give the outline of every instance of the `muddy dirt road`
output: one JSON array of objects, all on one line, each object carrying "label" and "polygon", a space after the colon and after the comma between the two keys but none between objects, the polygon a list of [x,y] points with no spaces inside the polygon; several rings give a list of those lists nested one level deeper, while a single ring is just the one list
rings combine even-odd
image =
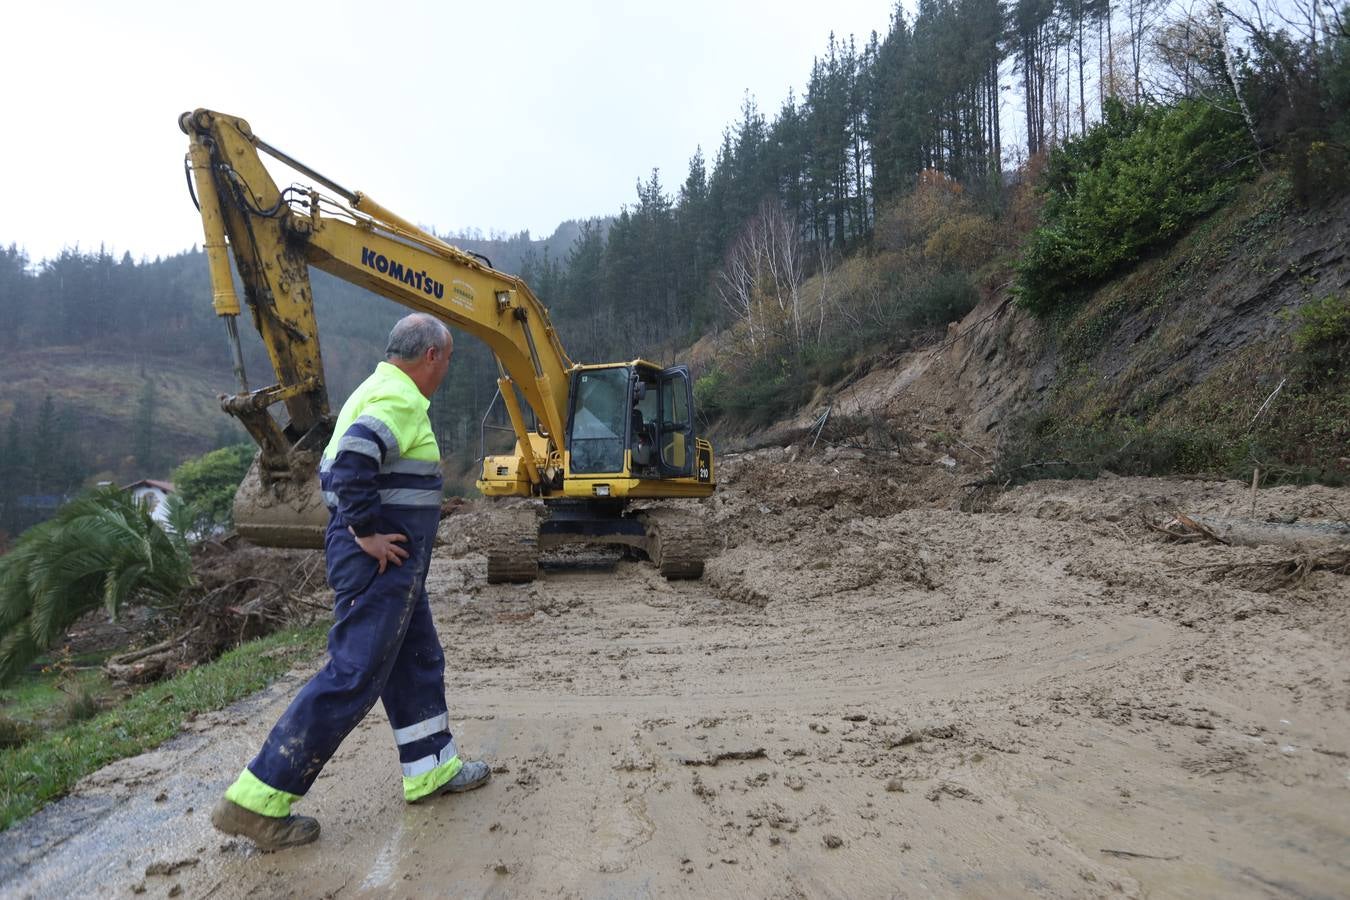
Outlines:
[{"label": "muddy dirt road", "polygon": [[[705,508],[726,545],[701,582],[668,584],[643,564],[550,570],[532,587],[486,586],[483,559],[472,552],[473,511],[449,520],[430,588],[449,658],[448,696],[461,749],[493,760],[496,776],[483,791],[405,808],[389,729],[378,709],[354,732],[300,809],[324,823],[317,845],[267,856],[210,831],[208,808],[256,747],[305,672],[234,708],[202,719],[174,743],[91,776],[74,794],[0,837],[0,883],[6,896],[291,896],[834,897],[911,896],[1345,896],[1350,894],[1350,575],[1315,569],[1290,585],[1271,562],[1291,555],[1289,548],[1170,543],[1140,518],[1180,511],[1217,520],[1250,513],[1243,485],[1135,479],[1031,484],[963,512],[959,475],[892,454],[842,453],[801,458],[771,450],[728,462],[722,491]],[[1350,510],[1350,490],[1280,488],[1261,492],[1257,516],[1335,529],[1336,510]]]}]

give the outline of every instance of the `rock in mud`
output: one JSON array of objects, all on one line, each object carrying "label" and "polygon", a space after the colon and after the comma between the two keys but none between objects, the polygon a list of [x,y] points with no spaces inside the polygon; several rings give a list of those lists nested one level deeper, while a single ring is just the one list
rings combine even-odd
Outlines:
[{"label": "rock in mud", "polygon": [[145,876],[170,876],[185,868],[193,867],[198,864],[199,859],[195,857],[176,861],[155,861],[145,868]]}]

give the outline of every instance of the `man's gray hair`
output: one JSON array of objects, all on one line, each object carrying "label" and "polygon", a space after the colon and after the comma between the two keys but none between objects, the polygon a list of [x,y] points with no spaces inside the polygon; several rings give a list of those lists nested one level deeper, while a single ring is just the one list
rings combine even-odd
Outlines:
[{"label": "man's gray hair", "polygon": [[399,320],[390,333],[386,349],[386,359],[396,358],[410,362],[420,358],[431,348],[450,348],[451,338],[448,328],[440,321],[434,317],[423,313],[413,313]]}]

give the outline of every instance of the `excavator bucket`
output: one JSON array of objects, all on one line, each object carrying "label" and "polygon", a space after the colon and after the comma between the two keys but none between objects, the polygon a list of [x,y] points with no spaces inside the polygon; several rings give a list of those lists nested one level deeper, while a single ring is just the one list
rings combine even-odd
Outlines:
[{"label": "excavator bucket", "polygon": [[307,479],[298,481],[289,478],[269,479],[270,484],[264,483],[258,457],[254,461],[235,495],[233,517],[236,530],[241,537],[257,545],[282,548],[322,548],[329,515],[323,499],[317,474]]}]

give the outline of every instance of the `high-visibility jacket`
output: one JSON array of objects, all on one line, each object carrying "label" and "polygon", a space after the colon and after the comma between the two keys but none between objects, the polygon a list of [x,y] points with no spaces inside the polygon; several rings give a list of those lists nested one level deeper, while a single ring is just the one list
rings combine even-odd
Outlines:
[{"label": "high-visibility jacket", "polygon": [[373,373],[353,392],[340,411],[333,436],[324,453],[320,468],[321,488],[336,527],[349,527],[360,537],[376,533],[378,519],[397,520],[397,510],[440,507],[442,492],[439,449],[427,415],[429,403],[408,375],[392,364],[380,362]]}]

